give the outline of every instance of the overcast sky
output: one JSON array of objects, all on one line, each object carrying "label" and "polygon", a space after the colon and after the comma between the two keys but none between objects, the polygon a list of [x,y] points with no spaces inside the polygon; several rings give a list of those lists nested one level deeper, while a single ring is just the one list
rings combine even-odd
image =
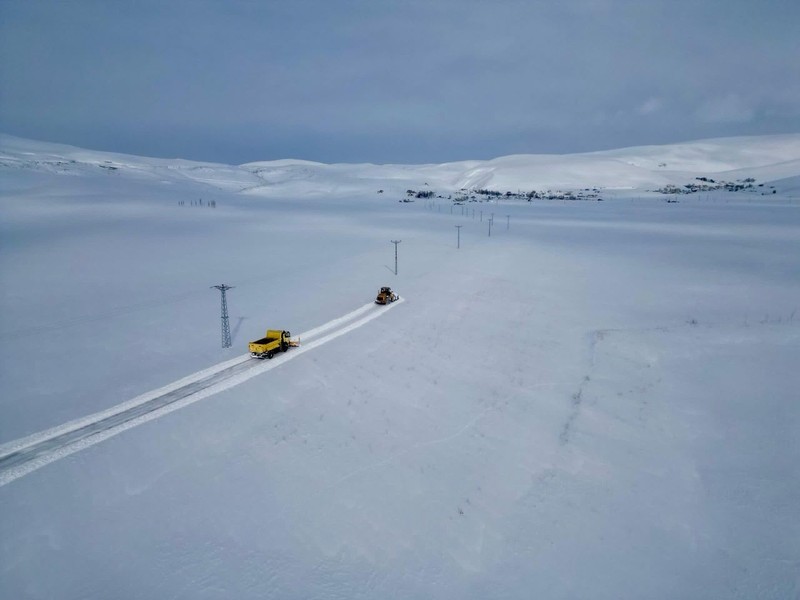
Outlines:
[{"label": "overcast sky", "polygon": [[0,0],[0,131],[24,137],[118,152],[232,163],[292,157],[327,162],[416,163],[488,158],[517,153],[564,153],[734,135],[800,132],[800,0],[405,0]]}]

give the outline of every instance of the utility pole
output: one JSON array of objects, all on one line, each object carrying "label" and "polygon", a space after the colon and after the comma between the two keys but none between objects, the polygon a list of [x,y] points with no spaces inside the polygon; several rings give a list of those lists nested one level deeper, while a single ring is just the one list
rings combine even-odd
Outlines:
[{"label": "utility pole", "polygon": [[393,241],[389,241],[395,245],[395,275],[399,274],[398,273],[398,257],[397,250],[398,244],[403,240],[391,240]]},{"label": "utility pole", "polygon": [[461,229],[462,225],[457,225],[455,226],[457,229],[457,248],[460,249],[460,227]]},{"label": "utility pole", "polygon": [[221,291],[221,309],[222,331],[221,329],[222,337],[222,348],[228,348],[232,346],[226,297],[226,291],[234,288],[223,284],[222,285],[210,286]]},{"label": "utility pole", "polygon": [[491,232],[493,219],[489,219],[488,222],[489,225],[488,230],[488,237],[491,237]]},{"label": "utility pole", "polygon": [[510,215],[506,215],[507,219],[507,230],[509,229],[510,225]]}]

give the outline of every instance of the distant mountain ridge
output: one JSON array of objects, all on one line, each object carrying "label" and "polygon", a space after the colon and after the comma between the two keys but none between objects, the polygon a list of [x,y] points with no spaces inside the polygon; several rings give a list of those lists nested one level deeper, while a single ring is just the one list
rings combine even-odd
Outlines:
[{"label": "distant mountain ridge", "polygon": [[786,134],[708,139],[675,144],[642,146],[586,153],[555,155],[510,155],[488,160],[475,160],[436,164],[407,165],[395,164],[328,164],[296,159],[252,162],[238,166],[178,159],[152,158],[83,149],[67,145],[36,141],[0,134],[0,169],[24,169],[54,174],[85,175],[100,173],[153,179],[166,184],[174,179],[195,181],[199,184],[253,195],[322,194],[373,192],[379,189],[398,190],[426,185],[444,192],[465,189],[489,189],[498,191],[569,190],[585,188],[647,190],[689,184],[701,176],[731,181],[752,178],[763,184],[800,177],[800,134]]}]

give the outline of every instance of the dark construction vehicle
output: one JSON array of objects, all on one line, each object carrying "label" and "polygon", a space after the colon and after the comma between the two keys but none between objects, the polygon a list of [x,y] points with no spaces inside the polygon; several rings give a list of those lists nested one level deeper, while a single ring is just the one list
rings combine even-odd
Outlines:
[{"label": "dark construction vehicle", "polygon": [[386,286],[381,288],[376,298],[375,303],[383,305],[389,304],[397,300],[400,297],[392,291],[390,287]]}]

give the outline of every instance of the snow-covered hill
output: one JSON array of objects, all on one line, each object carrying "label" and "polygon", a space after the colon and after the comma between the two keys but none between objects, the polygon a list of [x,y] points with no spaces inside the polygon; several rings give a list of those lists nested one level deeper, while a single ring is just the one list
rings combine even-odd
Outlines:
[{"label": "snow-covered hill", "polygon": [[[1,137],[0,149],[0,598],[442,598],[796,598],[800,549],[800,403],[800,220],[798,135],[726,140],[568,156],[516,156],[443,165],[328,165],[290,160],[236,166],[125,156]],[[602,203],[478,196],[475,202],[455,204],[444,194],[464,188],[523,189],[606,187]],[[775,192],[717,190],[674,198],[646,193],[653,187],[703,177],[729,181],[752,176]],[[247,357],[247,343],[269,328],[290,329],[303,344],[272,362]],[[232,348],[220,348],[220,284],[226,282]],[[381,285],[392,285],[404,299],[387,311],[370,303]],[[402,203],[407,188],[442,193]]]},{"label": "snow-covered hill", "polygon": [[445,192],[478,188],[500,191],[571,190],[588,188],[652,190],[669,184],[681,186],[693,182],[699,176],[730,180],[752,177],[763,183],[800,175],[800,133],[754,137],[726,138],[660,146],[649,146],[571,155],[514,155],[483,161],[467,161],[434,165],[325,164],[291,159],[251,163],[239,166],[147,158],[84,150],[63,145],[29,141],[4,135],[0,137],[0,166],[6,169],[23,168],[66,174],[89,174],[99,171],[147,178],[162,183],[173,183],[187,179],[220,189],[258,194],[320,194],[385,189],[395,191],[427,185]]}]

